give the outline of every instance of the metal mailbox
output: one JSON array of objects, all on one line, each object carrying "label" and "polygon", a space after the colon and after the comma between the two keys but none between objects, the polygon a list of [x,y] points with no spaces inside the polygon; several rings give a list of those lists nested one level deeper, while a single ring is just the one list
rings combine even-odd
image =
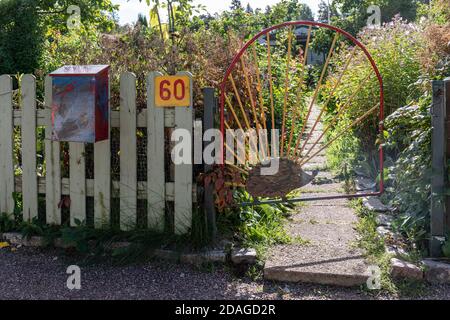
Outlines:
[{"label": "metal mailbox", "polygon": [[52,78],[52,102],[51,111],[52,133],[52,140],[58,141],[79,142],[92,143],[109,139],[109,65],[87,65],[85,66],[65,66],[58,69],[50,74]]}]

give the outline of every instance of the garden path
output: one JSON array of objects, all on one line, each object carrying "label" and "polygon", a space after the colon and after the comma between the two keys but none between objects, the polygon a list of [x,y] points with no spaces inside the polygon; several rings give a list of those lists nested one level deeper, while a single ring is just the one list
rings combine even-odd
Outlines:
[{"label": "garden path", "polygon": [[[365,285],[369,276],[368,268],[361,251],[355,245],[357,238],[357,233],[354,226],[358,219],[348,200],[344,199],[339,200],[319,201],[308,202],[300,206],[287,227],[289,234],[294,238],[306,240],[306,244],[295,240],[293,244],[275,246],[270,252],[264,268],[264,276],[266,280],[271,280],[287,282],[298,282],[346,286]],[[308,172],[316,169],[320,172],[313,183],[301,189],[302,193],[314,197],[326,194],[340,195],[344,193],[342,183],[333,177],[332,173],[327,170],[325,152],[323,150],[313,161],[303,168]],[[320,113],[320,108],[316,105],[313,109],[307,125],[307,129],[312,127]],[[319,123],[311,139],[313,143],[322,132],[323,126]],[[319,144],[314,147],[312,152],[318,152],[323,145]],[[309,142],[306,149],[314,144]]]}]

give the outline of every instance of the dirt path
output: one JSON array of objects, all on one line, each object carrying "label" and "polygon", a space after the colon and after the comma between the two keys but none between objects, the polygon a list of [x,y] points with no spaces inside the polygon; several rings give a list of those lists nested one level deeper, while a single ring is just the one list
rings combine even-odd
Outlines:
[{"label": "dirt path", "polygon": [[[265,278],[271,280],[352,286],[365,284],[369,275],[368,266],[364,261],[363,254],[354,244],[358,238],[354,226],[358,219],[349,205],[349,200],[332,200],[307,202],[298,211],[288,225],[289,234],[294,238],[300,237],[309,244],[296,244],[277,246],[272,249],[265,267]],[[305,171],[318,169],[320,173],[316,179],[316,184],[310,185],[301,189],[303,196],[318,197],[322,195],[340,195],[344,193],[342,184],[334,178],[326,168],[326,160],[324,150],[306,166]],[[312,148],[311,155],[321,150],[322,144],[312,145],[322,133],[323,128],[320,121],[305,149]],[[319,107],[315,106],[308,122],[306,132],[309,133],[320,113]]]}]

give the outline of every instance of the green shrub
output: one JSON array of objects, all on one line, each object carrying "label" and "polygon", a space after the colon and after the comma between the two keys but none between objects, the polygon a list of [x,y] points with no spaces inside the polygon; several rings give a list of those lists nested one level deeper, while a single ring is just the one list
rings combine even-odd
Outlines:
[{"label": "green shrub", "polygon": [[5,213],[1,213],[3,214],[0,214],[0,233],[4,233],[13,231],[17,228],[17,224],[13,216],[9,214]]},{"label": "green shrub", "polygon": [[447,237],[447,240],[444,245],[442,249],[445,257],[450,258],[450,237]]},{"label": "green shrub", "polygon": [[[420,76],[421,69],[419,61],[419,54],[423,48],[421,32],[416,25],[407,23],[400,18],[396,19],[378,29],[366,29],[358,35],[376,62],[384,81],[385,101],[385,116],[389,116],[399,108],[418,98],[421,92],[412,86]],[[341,84],[331,97],[332,90],[353,48],[344,45],[340,47],[332,62],[331,71],[320,97],[322,103],[328,100],[326,121],[331,121],[341,107],[345,105],[345,110],[337,123],[328,135],[328,139],[341,132],[356,119],[377,105],[379,101],[379,83],[366,56],[358,49],[347,71],[342,78]],[[358,168],[370,177],[376,175],[378,164],[377,155],[380,133],[378,129],[378,115],[375,111],[372,116],[340,138],[329,148],[327,154],[332,168],[343,170],[344,167]],[[373,74],[371,78],[365,85],[361,85],[369,74]]]},{"label": "green shrub", "polygon": [[395,164],[388,168],[386,199],[390,201],[392,205],[400,211],[399,222],[395,225],[399,231],[406,235],[412,242],[417,243],[423,241],[429,227],[429,217],[431,198],[431,180],[432,176],[431,161],[431,124],[430,105],[426,98],[419,106],[404,107],[399,109],[386,119],[385,143],[386,149],[396,154]]},{"label": "green shrub", "polygon": [[37,0],[5,0],[0,2],[0,74],[33,73],[39,66],[42,53],[43,30],[39,20],[39,15],[37,11]]},{"label": "green shrub", "polygon": [[[245,207],[235,207],[228,209],[218,216],[220,230],[223,234],[227,234],[231,233],[235,238],[245,246],[252,247],[263,250],[269,246],[276,244],[284,244],[292,242],[291,237],[285,232],[284,223],[291,207],[280,204],[269,205],[269,204],[258,205]],[[234,194],[235,203],[252,202],[253,200],[245,190],[237,189]]]}]

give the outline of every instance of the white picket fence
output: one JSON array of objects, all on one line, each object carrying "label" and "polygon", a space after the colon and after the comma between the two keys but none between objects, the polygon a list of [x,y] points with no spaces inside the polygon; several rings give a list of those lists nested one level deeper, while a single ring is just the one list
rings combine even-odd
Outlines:
[{"label": "white picket fence", "polygon": [[[86,179],[85,170],[85,145],[81,143],[69,143],[70,163],[70,179],[61,179],[60,150],[60,143],[51,141],[51,126],[52,80],[48,75],[45,80],[45,109],[36,109],[36,84],[35,77],[31,75],[24,75],[21,84],[21,109],[13,109],[13,87],[12,78],[7,75],[0,76],[0,212],[12,213],[14,209],[13,192],[23,193],[23,219],[29,221],[38,215],[38,194],[45,194],[46,202],[46,223],[61,225],[61,209],[58,205],[63,195],[70,196],[70,223],[75,226],[75,219],[86,220],[86,197],[94,197],[94,219],[96,228],[110,226],[111,200],[112,191],[120,196],[120,225],[122,230],[130,230],[135,227],[137,219],[137,199],[147,199],[148,207],[147,213],[148,227],[161,232],[164,228],[166,202],[174,202],[174,226],[176,234],[184,234],[190,229],[192,222],[192,206],[195,199],[192,165],[186,164],[174,166],[174,182],[165,182],[165,142],[164,128],[184,128],[192,133],[193,123],[192,100],[190,108],[156,108],[154,104],[154,77],[160,74],[155,72],[147,76],[147,108],[138,113],[136,107],[136,76],[131,73],[122,73],[120,80],[120,111],[111,111],[110,127],[120,128],[120,181],[111,181],[111,145],[109,140],[94,144],[94,179]],[[147,182],[137,182],[137,128],[147,128],[148,141],[147,146]],[[38,177],[36,167],[36,143],[38,126],[45,126],[45,153],[46,173],[45,177]],[[13,131],[15,126],[21,127],[22,157],[22,176],[15,176],[14,171],[13,152],[14,148]]]}]

